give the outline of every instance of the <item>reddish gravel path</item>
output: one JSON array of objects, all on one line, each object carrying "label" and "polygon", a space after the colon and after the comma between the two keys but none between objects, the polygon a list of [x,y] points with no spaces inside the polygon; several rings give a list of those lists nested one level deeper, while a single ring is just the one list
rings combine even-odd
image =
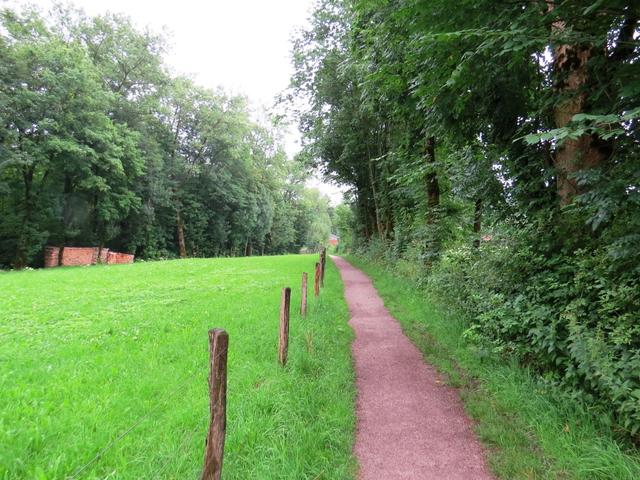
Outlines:
[{"label": "reddish gravel path", "polygon": [[403,333],[398,323],[387,310],[369,278],[340,257],[332,257],[344,282],[346,299],[352,316],[350,323],[357,336],[352,346],[355,363],[358,393],[357,406],[357,429],[355,451],[360,467],[359,480],[431,479],[436,480],[477,480],[492,479],[484,460],[482,449],[472,431],[470,421],[465,414],[456,390],[443,384],[434,368],[425,364],[421,354]]}]

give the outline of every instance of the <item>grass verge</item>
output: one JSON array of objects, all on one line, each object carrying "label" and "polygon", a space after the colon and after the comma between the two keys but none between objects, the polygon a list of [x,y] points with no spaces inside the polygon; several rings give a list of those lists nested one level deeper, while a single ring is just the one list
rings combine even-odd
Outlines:
[{"label": "grass verge", "polygon": [[[299,314],[301,272],[313,273],[315,255],[155,262],[121,266],[68,268],[0,273],[0,479],[84,479],[199,478],[208,423],[208,328],[223,327],[229,332],[228,416],[224,468],[224,479],[353,479],[355,464],[351,454],[354,431],[354,378],[350,353],[351,331],[341,282],[334,266],[329,262],[322,296],[316,301],[311,293],[308,319],[302,320]],[[280,291],[283,286],[292,286],[289,362],[285,370],[276,365]]]},{"label": "grass verge", "polygon": [[398,319],[407,335],[423,353],[425,359],[447,375],[451,384],[459,389],[467,412],[475,421],[475,431],[485,446],[491,468],[501,479],[584,479],[631,480],[640,478],[640,456],[638,451],[627,445],[616,442],[614,433],[592,412],[578,402],[568,398],[556,389],[538,382],[532,373],[518,365],[492,356],[464,340],[463,333],[466,327],[461,319],[436,308],[425,295],[382,267],[350,255],[347,260],[370,276],[390,312]]}]

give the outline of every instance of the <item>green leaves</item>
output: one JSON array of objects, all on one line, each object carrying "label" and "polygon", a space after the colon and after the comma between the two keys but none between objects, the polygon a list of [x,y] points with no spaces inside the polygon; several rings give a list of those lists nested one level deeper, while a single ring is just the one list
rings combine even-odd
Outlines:
[{"label": "green leaves", "polygon": [[[588,402],[615,405],[614,423],[634,435],[639,424],[630,391],[637,387],[637,381],[624,382],[637,363],[628,359],[640,349],[640,331],[627,321],[640,313],[640,299],[630,292],[639,284],[640,267],[637,257],[640,210],[639,126],[640,122],[640,61],[637,38],[638,14],[626,0],[575,0],[564,2],[457,2],[412,0],[392,2],[324,0],[314,14],[314,24],[296,44],[296,92],[310,100],[299,116],[306,143],[306,155],[328,175],[353,189],[351,231],[352,244],[417,276],[421,282],[437,285],[440,292],[469,315],[474,337],[481,337],[502,352],[514,354]],[[428,190],[435,176],[441,196],[437,211],[429,206]],[[427,137],[437,138],[436,163],[427,152]]]},{"label": "green leaves", "polygon": [[[128,17],[111,14],[93,17],[71,7],[55,6],[53,15],[46,18],[33,9],[20,13],[2,10],[0,45],[0,268],[40,263],[43,244],[102,245],[122,251],[134,251],[141,257],[168,257],[177,255],[177,215],[181,214],[187,253],[194,256],[239,255],[258,249],[264,253],[300,250],[312,225],[303,220],[308,211],[297,167],[287,161],[279,141],[280,134],[267,118],[259,123],[253,121],[245,98],[202,88],[186,78],[172,78],[163,63],[164,37],[136,28]],[[318,229],[326,233],[328,222],[326,201],[321,201],[325,223]],[[276,229],[285,224],[283,233]]]},{"label": "green leaves", "polygon": [[596,135],[603,140],[612,140],[624,135],[629,135],[631,132],[629,123],[640,118],[640,107],[621,114],[611,114],[599,115],[580,113],[573,116],[571,122],[565,127],[553,129],[546,132],[529,134],[523,137],[516,138],[514,141],[524,140],[527,144],[532,145],[543,142],[557,142],[560,146],[565,139],[577,139],[585,135]]}]

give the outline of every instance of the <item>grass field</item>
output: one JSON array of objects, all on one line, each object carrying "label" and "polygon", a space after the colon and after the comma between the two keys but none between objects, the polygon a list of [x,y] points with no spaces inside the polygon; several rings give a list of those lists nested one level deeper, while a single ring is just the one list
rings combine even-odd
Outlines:
[{"label": "grass field", "polygon": [[[196,479],[201,471],[208,418],[208,328],[221,327],[229,331],[228,417],[224,467],[224,479],[352,479],[356,466],[351,454],[354,430],[354,383],[349,347],[352,337],[338,273],[329,261],[325,287],[319,300],[314,301],[311,287],[309,318],[299,319],[300,272],[312,272],[315,255],[232,259],[192,260],[0,273],[0,479]],[[284,370],[276,364],[280,290],[286,285],[293,287],[289,363]]]},{"label": "grass field", "polygon": [[522,367],[488,355],[464,340],[463,333],[465,326],[461,319],[453,315],[445,315],[430,302],[426,295],[379,266],[356,257],[348,257],[350,262],[370,275],[386,306],[402,325],[404,331],[421,350],[427,360],[448,375],[450,383],[459,388],[467,411],[476,421],[476,432],[486,447],[491,467],[499,477],[506,480],[525,479],[640,480],[640,452],[632,447],[616,442],[614,432],[593,412],[550,386],[543,386],[535,380],[535,376]]}]

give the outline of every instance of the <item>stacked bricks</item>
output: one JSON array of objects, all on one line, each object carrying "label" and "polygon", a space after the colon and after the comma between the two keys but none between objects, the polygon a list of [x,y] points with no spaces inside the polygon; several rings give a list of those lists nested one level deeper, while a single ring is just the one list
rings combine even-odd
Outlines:
[{"label": "stacked bricks", "polygon": [[129,264],[133,263],[135,256],[131,254],[129,254],[114,252],[109,251],[107,255],[107,264]]},{"label": "stacked bricks", "polygon": [[101,264],[106,264],[108,263],[108,259],[109,249],[107,248],[101,248],[99,251],[98,258],[98,262]]},{"label": "stacked bricks", "polygon": [[98,253],[98,248],[70,247],[64,247],[62,250],[60,265],[65,266],[73,266],[92,265],[97,263]]},{"label": "stacked bricks", "polygon": [[94,265],[98,263],[105,264],[130,264],[134,262],[135,255],[130,254],[113,252],[106,248],[90,247],[59,247],[47,246],[44,251],[44,264],[45,268],[49,268],[59,266],[77,266]]},{"label": "stacked bricks", "polygon": [[60,247],[47,246],[49,247],[45,247],[44,254],[44,267],[49,268],[57,266],[60,264]]}]

